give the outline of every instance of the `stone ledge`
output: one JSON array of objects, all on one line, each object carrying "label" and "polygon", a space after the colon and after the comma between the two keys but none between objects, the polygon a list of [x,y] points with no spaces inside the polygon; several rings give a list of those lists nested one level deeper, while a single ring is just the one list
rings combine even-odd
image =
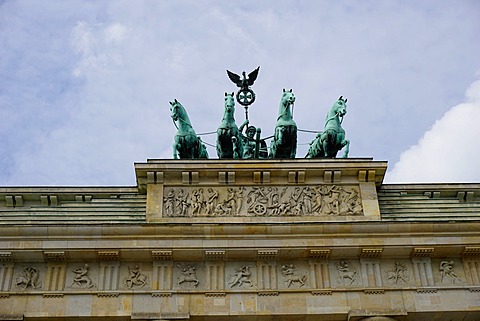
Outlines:
[{"label": "stone ledge", "polygon": [[383,289],[364,289],[364,293],[367,294],[384,294],[385,292],[385,290]]},{"label": "stone ledge", "polygon": [[64,293],[44,293],[41,295],[45,298],[62,298],[64,295]]},{"label": "stone ledge", "polygon": [[170,297],[172,296],[172,292],[152,292],[151,295],[153,297]]},{"label": "stone ledge", "polygon": [[258,296],[278,296],[279,294],[279,292],[277,291],[259,291],[257,292]]},{"label": "stone ledge", "polygon": [[119,293],[117,292],[100,292],[96,294],[99,297],[118,297],[119,295]]},{"label": "stone ledge", "polygon": [[438,289],[436,288],[417,288],[416,291],[418,293],[437,293]]},{"label": "stone ledge", "polygon": [[0,314],[0,321],[11,321],[24,320],[24,315],[22,314]]},{"label": "stone ledge", "polygon": [[330,290],[314,290],[310,292],[312,293],[310,294],[315,295],[332,295],[332,291]]},{"label": "stone ledge", "polygon": [[224,297],[226,296],[226,292],[206,292],[205,295],[207,297]]}]

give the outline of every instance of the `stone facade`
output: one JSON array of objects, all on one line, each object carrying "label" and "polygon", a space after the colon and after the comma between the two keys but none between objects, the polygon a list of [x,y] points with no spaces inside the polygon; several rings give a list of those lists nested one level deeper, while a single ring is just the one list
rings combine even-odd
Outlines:
[{"label": "stone facade", "polygon": [[249,161],[217,160],[193,161],[153,160],[135,165],[137,187],[59,188],[0,188],[0,320],[273,320],[480,320],[480,184],[440,184],[388,185],[382,183],[387,163],[364,159],[298,160]]}]

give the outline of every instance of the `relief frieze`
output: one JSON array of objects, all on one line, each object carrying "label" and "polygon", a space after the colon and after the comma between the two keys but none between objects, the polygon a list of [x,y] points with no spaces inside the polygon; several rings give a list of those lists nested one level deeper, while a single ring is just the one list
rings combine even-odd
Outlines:
[{"label": "relief frieze", "polygon": [[307,276],[307,274],[298,272],[298,269],[295,264],[284,264],[286,265],[282,265],[281,274],[283,275],[284,279],[284,283],[287,288],[294,286],[298,287],[302,287],[306,286]]},{"label": "relief frieze", "polygon": [[252,287],[255,285],[252,279],[252,273],[251,268],[253,267],[248,265],[244,265],[235,269],[228,277],[227,284],[229,288],[241,288],[245,286],[248,287]]},{"label": "relief frieze", "polygon": [[133,266],[128,266],[128,276],[124,278],[123,282],[123,286],[129,289],[143,288],[147,285],[148,277],[147,275],[143,274],[140,270],[140,265],[136,264],[132,267]]},{"label": "relief frieze", "polygon": [[84,264],[84,266],[82,267],[78,267],[72,270],[73,274],[74,274],[73,279],[70,285],[69,286],[70,288],[74,288],[76,287],[82,289],[87,289],[95,287],[95,285],[89,275],[89,264]]},{"label": "relief frieze", "polygon": [[15,285],[18,290],[36,290],[42,288],[42,282],[40,279],[40,272],[38,268],[33,266],[25,266],[17,275],[15,281]]},{"label": "relief frieze", "polygon": [[289,186],[283,187],[273,186],[233,187],[166,187],[163,200],[163,210],[166,217],[227,216],[268,216],[272,217],[279,216],[357,216],[364,215],[358,187],[333,185],[321,185],[317,186]]}]

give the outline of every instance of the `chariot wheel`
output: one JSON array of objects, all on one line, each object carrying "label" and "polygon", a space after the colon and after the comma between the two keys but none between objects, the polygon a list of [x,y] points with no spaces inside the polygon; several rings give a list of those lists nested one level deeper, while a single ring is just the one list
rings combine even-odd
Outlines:
[{"label": "chariot wheel", "polygon": [[266,213],[267,209],[267,208],[264,204],[258,203],[254,206],[253,210],[256,215],[264,215]]},{"label": "chariot wheel", "polygon": [[243,106],[248,106],[252,104],[255,100],[256,97],[254,92],[249,88],[242,88],[237,92],[236,97],[237,102]]}]

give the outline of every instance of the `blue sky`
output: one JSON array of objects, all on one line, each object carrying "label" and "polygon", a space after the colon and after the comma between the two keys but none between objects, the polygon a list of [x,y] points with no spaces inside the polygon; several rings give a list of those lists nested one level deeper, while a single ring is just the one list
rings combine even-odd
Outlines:
[{"label": "blue sky", "polygon": [[[294,117],[299,129],[321,130],[326,112],[340,95],[348,97],[348,110],[343,125],[351,142],[350,157],[369,157],[390,162],[386,182],[480,182],[479,158],[480,120],[480,1],[118,1],[5,1],[0,3],[0,186],[33,185],[135,185],[133,163],[153,158],[172,158],[172,143],[175,130],[169,114],[169,101],[176,98],[186,107],[197,133],[215,131],[222,119],[224,92],[237,91],[225,74],[226,69],[239,73],[261,66],[259,77],[253,87],[258,97],[249,114],[251,122],[260,127],[265,137],[273,133],[282,88],[292,89],[296,96]],[[303,157],[314,134],[300,134],[297,157]],[[237,125],[244,121],[243,108],[237,105]],[[214,145],[216,136],[205,136],[205,141]],[[215,149],[209,148],[210,157],[216,157]]]}]

